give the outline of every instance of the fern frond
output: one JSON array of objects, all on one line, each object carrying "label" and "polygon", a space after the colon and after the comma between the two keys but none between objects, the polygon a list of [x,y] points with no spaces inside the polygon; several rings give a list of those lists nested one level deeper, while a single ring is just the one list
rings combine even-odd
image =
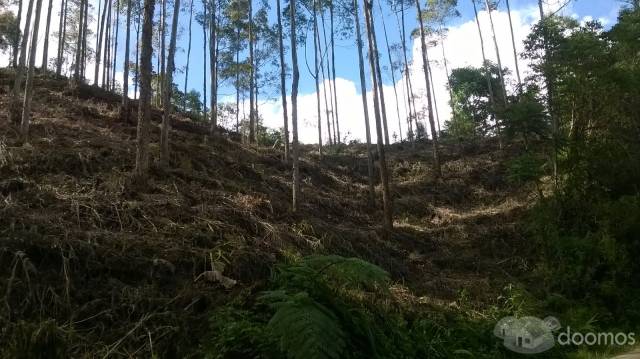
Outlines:
[{"label": "fern frond", "polygon": [[347,258],[335,255],[328,256],[310,256],[305,258],[299,265],[313,268],[318,274],[326,276],[340,284],[349,286],[372,287],[379,285],[386,284],[389,280],[389,274],[381,268],[373,264],[358,258]]},{"label": "fern frond", "polygon": [[266,292],[262,299],[284,299],[271,304],[278,309],[268,324],[271,334],[279,338],[281,348],[293,359],[329,359],[340,358],[346,346],[346,335],[340,325],[337,317],[326,307],[310,298],[305,291],[290,296],[283,291]]}]

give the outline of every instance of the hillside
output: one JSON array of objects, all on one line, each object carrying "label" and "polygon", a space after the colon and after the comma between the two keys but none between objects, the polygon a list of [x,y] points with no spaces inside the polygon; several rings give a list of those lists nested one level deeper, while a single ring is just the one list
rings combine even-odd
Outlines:
[{"label": "hillside", "polygon": [[[30,144],[18,147],[14,127],[3,120],[0,129],[0,288],[4,301],[0,317],[3,340],[20,349],[20,333],[34,333],[53,326],[72,357],[149,357],[153,352],[161,357],[184,356],[196,353],[206,339],[210,310],[262,289],[275,264],[310,254],[334,254],[365,259],[388,271],[394,283],[393,292],[395,299],[431,310],[456,306],[462,292],[478,309],[492,305],[507,283],[515,283],[529,267],[520,221],[527,207],[535,201],[534,189],[512,185],[506,179],[506,161],[519,151],[509,146],[501,151],[494,142],[443,144],[443,179],[436,180],[430,171],[430,143],[398,144],[389,147],[396,230],[385,240],[380,227],[381,213],[366,204],[366,159],[362,145],[333,148],[321,163],[309,145],[303,149],[303,208],[295,215],[290,212],[290,166],[283,164],[278,149],[250,147],[234,141],[229,132],[207,139],[205,128],[185,118],[176,119],[172,135],[172,160],[167,170],[154,166],[148,187],[137,188],[128,180],[135,154],[135,125],[118,121],[118,97],[89,88],[68,91],[66,81],[38,78],[36,82]],[[5,72],[0,79],[0,118],[6,119],[9,77]],[[155,113],[153,139],[159,138],[159,113]],[[213,264],[224,278],[207,275]],[[157,158],[158,146],[152,145],[153,157]]]}]

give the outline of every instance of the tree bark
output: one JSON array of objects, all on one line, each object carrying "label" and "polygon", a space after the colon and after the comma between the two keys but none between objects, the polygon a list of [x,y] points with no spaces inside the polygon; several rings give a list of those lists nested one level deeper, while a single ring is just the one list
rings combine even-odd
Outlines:
[{"label": "tree bark", "polygon": [[125,41],[125,56],[123,66],[123,88],[122,101],[120,113],[121,117],[125,122],[129,122],[129,94],[128,96],[129,83],[130,41],[131,13],[132,0],[127,0],[126,32]]},{"label": "tree bark", "polygon": [[104,41],[103,67],[102,68],[102,81],[101,81],[103,89],[107,89],[108,79],[108,74],[110,66],[109,65],[110,38],[111,28],[111,6],[112,8],[111,0],[106,0],[107,4],[107,14],[106,29],[104,35],[105,36]]},{"label": "tree bark", "polygon": [[149,129],[151,114],[150,99],[151,101],[151,75],[152,67],[151,63],[152,53],[152,34],[154,7],[155,5],[154,0],[144,0],[143,19],[143,24],[141,40],[140,73],[140,99],[138,105],[137,147],[136,152],[136,165],[134,170],[134,174],[137,179],[141,181],[145,181],[147,177],[149,166],[149,152],[148,148],[149,136]]},{"label": "tree bark", "polygon": [[80,71],[81,67],[82,49],[82,36],[84,28],[83,21],[84,23],[84,2],[88,0],[80,0],[80,16],[77,37],[75,60],[74,69],[74,81],[79,84],[81,75]]},{"label": "tree bark", "polygon": [[203,113],[204,121],[206,122],[208,121],[207,100],[207,75],[206,77],[207,69],[207,32],[206,28],[207,10],[207,5],[206,0],[202,0],[203,6],[203,24],[202,22],[203,30]]},{"label": "tree bark", "polygon": [[186,111],[186,101],[188,89],[187,87],[188,85],[189,71],[190,59],[192,40],[192,26],[193,10],[193,6],[194,0],[190,0],[190,7],[188,31],[188,46],[186,64],[185,75],[184,88],[183,111]]},{"label": "tree bark", "polygon": [[[389,139],[388,126],[386,106],[386,102],[384,94],[383,83],[381,73],[381,69],[379,61],[379,53],[376,52],[373,58],[375,62],[375,71],[371,72],[377,78],[376,80],[378,84],[379,98],[381,109],[382,120],[384,135],[385,145],[389,145],[390,143]],[[371,28],[374,44],[376,44],[375,50],[377,51],[377,38],[375,34],[375,27],[373,23],[373,0],[364,0],[365,2],[369,1],[370,8],[369,9],[369,15],[371,19]]]},{"label": "tree bark", "polygon": [[365,76],[365,68],[363,56],[363,43],[361,34],[360,23],[358,12],[358,0],[353,0],[354,21],[356,28],[356,43],[358,50],[359,71],[360,79],[360,85],[364,118],[365,122],[367,154],[368,183],[369,205],[373,208],[375,205],[374,168],[371,141],[370,124],[368,107],[367,90]]},{"label": "tree bark", "polygon": [[134,100],[137,100],[138,96],[138,88],[140,79],[139,72],[140,49],[141,39],[141,18],[140,11],[141,13],[140,4],[140,0],[135,0],[139,10],[137,13],[137,17],[136,40],[136,62],[135,66],[134,87]]},{"label": "tree bark", "polygon": [[281,0],[276,0],[277,22],[277,28],[279,49],[280,69],[280,86],[283,111],[283,129],[282,138],[284,145],[284,160],[287,164],[290,159],[289,137],[288,120],[286,90],[286,65],[284,57],[284,50],[281,11]]},{"label": "tree bark", "polygon": [[291,44],[292,64],[292,91],[291,95],[292,109],[292,149],[293,161],[292,210],[295,214],[299,209],[299,204],[301,195],[300,190],[299,150],[298,135],[298,121],[297,102],[299,79],[299,73],[297,51],[296,18],[296,0],[291,0],[290,3]]},{"label": "tree bark", "polygon": [[88,9],[89,7],[88,0],[85,0],[84,5],[84,20],[82,36],[82,49],[81,74],[81,80],[84,82],[85,77],[87,60],[87,47],[88,25],[89,14]]},{"label": "tree bark", "polygon": [[169,46],[167,62],[167,67],[163,84],[164,84],[163,95],[163,118],[161,132],[161,163],[165,166],[169,164],[169,142],[170,120],[172,109],[171,97],[173,86],[173,74],[175,70],[175,63],[176,41],[180,8],[180,0],[174,0],[174,8],[172,20],[171,36]]},{"label": "tree bark", "polygon": [[[382,121],[379,104],[379,100],[378,78],[374,75],[372,76],[373,90],[374,110],[376,122],[377,142],[377,147],[379,158],[379,163],[383,197],[383,223],[385,230],[390,231],[393,229],[393,216],[392,201],[390,191],[389,177],[386,162],[385,146],[383,142]],[[369,0],[364,0],[364,5],[365,21],[367,29],[369,46],[369,56],[371,73],[376,74],[377,63],[376,59],[378,55],[375,34],[375,30],[372,17],[372,4]]]},{"label": "tree bark", "polygon": [[210,55],[210,65],[211,87],[211,102],[210,106],[211,110],[211,118],[210,131],[213,135],[217,130],[218,125],[217,116],[217,94],[218,90],[217,71],[217,30],[216,7],[216,0],[211,0],[212,7],[210,11],[211,12],[210,35],[209,49]]},{"label": "tree bark", "polygon": [[115,33],[114,42],[113,61],[111,89],[113,91],[115,91],[115,84],[116,82],[115,77],[117,61],[118,44],[119,30],[120,3],[121,0],[116,0],[116,18]]},{"label": "tree bark", "polygon": [[405,85],[407,93],[407,100],[409,111],[408,115],[409,131],[409,136],[412,146],[416,146],[414,140],[417,134],[413,130],[413,122],[415,119],[416,125],[416,130],[417,132],[417,111],[416,111],[414,95],[411,82],[408,60],[407,54],[405,14],[404,4],[400,4],[401,8],[401,22],[398,20],[398,24],[402,38],[401,42],[403,51]]},{"label": "tree bark", "polygon": [[49,36],[52,10],[53,0],[49,0],[48,7],[46,23],[45,30],[45,35],[43,48],[42,67],[43,73],[47,74],[46,73],[48,65],[48,56]]},{"label": "tree bark", "polygon": [[[27,75],[22,112],[22,119],[20,129],[21,142],[27,142],[31,115],[30,113],[31,109],[33,84],[35,63],[39,27],[42,4],[42,0],[37,0],[35,17],[33,25],[33,31],[32,35]],[[30,23],[26,22],[25,29],[28,29]]]},{"label": "tree bark", "polygon": [[249,84],[250,98],[249,121],[249,143],[256,143],[255,123],[256,119],[255,118],[254,108],[255,104],[254,99],[255,89],[254,85],[255,77],[254,58],[253,27],[253,0],[248,0],[249,8],[248,19],[249,17]]},{"label": "tree bark", "polygon": [[322,160],[323,154],[322,133],[321,116],[321,112],[320,108],[321,104],[320,100],[319,79],[319,58],[318,54],[319,50],[319,41],[317,14],[318,9],[318,5],[317,0],[313,0],[313,20],[314,42],[314,74],[316,93],[317,113],[318,135],[319,140],[318,147],[318,151],[320,160]]},{"label": "tree bark", "polygon": [[438,135],[436,131],[434,119],[432,98],[429,73],[429,64],[426,41],[426,37],[423,20],[421,14],[422,14],[419,0],[416,0],[416,6],[418,17],[420,32],[421,44],[423,67],[426,85],[428,109],[428,118],[432,136],[432,140],[434,160],[434,170],[439,178],[441,175],[441,171],[438,146]]},{"label": "tree bark", "polygon": [[60,18],[58,36],[58,46],[56,64],[56,76],[60,76],[62,71],[62,65],[64,57],[64,48],[66,40],[66,22],[67,12],[68,0],[62,0],[61,3]]},{"label": "tree bark", "polygon": [[100,63],[102,48],[102,44],[104,32],[107,7],[110,0],[104,0],[104,8],[102,12],[100,29],[98,32],[96,42],[96,59],[94,67],[94,86],[98,87],[99,83],[99,71]]}]

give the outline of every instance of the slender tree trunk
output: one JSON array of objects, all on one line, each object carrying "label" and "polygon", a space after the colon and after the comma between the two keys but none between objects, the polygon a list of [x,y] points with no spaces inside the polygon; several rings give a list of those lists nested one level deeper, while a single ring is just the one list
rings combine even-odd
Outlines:
[{"label": "slender tree trunk", "polygon": [[194,0],[190,0],[190,6],[188,32],[188,46],[186,64],[185,75],[184,88],[183,111],[186,111],[186,102],[188,87],[187,89],[188,84],[189,72],[190,59],[192,40],[192,26],[193,10],[193,6]]},{"label": "slender tree trunk", "polygon": [[[553,100],[554,90],[552,82],[552,77],[546,68],[543,73],[547,89],[547,106],[552,125],[553,154],[552,161],[554,185],[557,190],[558,184],[558,134],[559,130],[558,121],[554,113],[553,104]],[[538,1],[540,16],[540,21],[543,28],[543,37],[545,53],[544,54],[544,60],[547,65],[549,61],[548,36],[547,26],[544,20],[546,20],[543,7],[542,0]]]},{"label": "slender tree trunk", "polygon": [[207,75],[206,77],[207,69],[207,29],[206,25],[207,13],[207,0],[203,0],[203,25],[202,23],[203,29],[203,113],[204,121],[206,122],[208,121],[207,100]]},{"label": "slender tree trunk", "polygon": [[[448,90],[450,97],[450,101],[451,105],[452,115],[455,120],[456,116],[455,110],[453,104],[453,95],[451,83],[447,57],[446,58],[446,53],[444,39],[444,32],[443,34],[443,38],[441,38],[442,54],[445,71],[447,78],[447,84]],[[441,32],[443,32],[443,29],[441,25]]]},{"label": "slender tree trunk", "polygon": [[[236,86],[235,84],[236,90],[236,131],[240,132],[240,120],[239,122],[240,114],[240,76],[239,71],[236,67]],[[240,31],[240,27],[237,30],[237,39],[238,47],[236,51],[236,66],[239,67],[239,57]]]},{"label": "slender tree trunk", "polygon": [[21,37],[20,54],[14,82],[9,118],[10,122],[18,122],[21,118],[21,107],[20,107],[22,96],[22,83],[24,75],[27,52],[27,47],[29,39],[34,0],[29,0],[29,2],[24,29]]},{"label": "slender tree trunk", "polygon": [[255,143],[256,141],[254,109],[255,104],[254,99],[255,90],[254,86],[255,76],[254,54],[253,31],[253,9],[252,5],[254,0],[248,0],[249,8],[249,12],[248,16],[249,18],[249,84],[250,98],[249,121],[249,143]]},{"label": "slender tree trunk", "polygon": [[[389,145],[390,143],[389,139],[388,126],[386,106],[386,102],[385,98],[380,66],[379,59],[379,54],[380,53],[376,52],[374,57],[375,65],[375,71],[371,73],[377,77],[378,88],[379,94],[379,99],[381,107],[382,122],[383,126],[385,145]],[[373,0],[364,0],[365,2],[369,1],[370,9],[369,8],[370,13],[369,15],[371,19],[371,28],[374,44],[376,45],[375,49],[377,52],[377,38],[375,32],[375,27],[373,21]]]},{"label": "slender tree trunk", "polygon": [[148,148],[151,111],[150,101],[151,99],[151,78],[152,66],[151,62],[152,54],[152,34],[153,30],[154,0],[144,0],[143,17],[143,24],[141,41],[140,72],[140,98],[138,106],[137,145],[136,154],[136,163],[134,173],[135,177],[140,181],[145,181],[147,177],[149,166],[149,152]]},{"label": "slender tree trunk", "polygon": [[434,168],[437,176],[441,176],[441,170],[438,149],[438,134],[437,134],[434,120],[433,105],[429,73],[429,62],[426,41],[426,37],[423,20],[421,14],[420,1],[416,0],[416,6],[418,17],[420,32],[422,56],[424,74],[427,94],[428,114],[429,123],[432,135],[432,139],[434,160]]},{"label": "slender tree trunk", "polygon": [[317,0],[313,0],[313,9],[314,53],[314,74],[316,93],[317,113],[318,135],[319,140],[318,147],[318,151],[320,160],[322,160],[323,154],[322,132],[321,117],[321,112],[320,108],[321,104],[320,100],[319,77],[319,56],[318,54],[320,45],[318,40],[319,36],[318,31],[318,24],[317,17],[318,5]]},{"label": "slender tree trunk", "polygon": [[97,35],[96,44],[96,59],[94,67],[94,86],[98,87],[99,83],[99,71],[101,56],[103,36],[105,28],[105,23],[107,8],[109,0],[105,0],[104,4],[104,8],[102,11],[100,28]]},{"label": "slender tree trunk", "polygon": [[520,73],[518,57],[517,53],[516,44],[513,28],[512,18],[511,13],[509,0],[506,0],[507,11],[508,15],[512,45],[515,64],[516,73],[519,87],[523,86],[522,85],[521,77]]},{"label": "slender tree trunk", "polygon": [[291,45],[292,63],[292,91],[291,95],[292,109],[292,135],[293,175],[292,204],[292,211],[296,213],[299,209],[299,204],[301,195],[300,190],[299,152],[298,133],[298,120],[297,102],[299,79],[299,75],[297,51],[296,18],[296,0],[291,0],[290,3]]},{"label": "slender tree trunk", "polygon": [[483,61],[483,66],[485,70],[485,76],[489,93],[489,98],[491,109],[492,116],[496,124],[496,128],[499,130],[498,122],[495,111],[495,97],[493,89],[493,85],[491,79],[491,73],[490,68],[488,62],[486,58],[484,47],[484,40],[478,15],[477,8],[475,0],[471,0],[473,5],[476,22],[480,41],[482,57]]},{"label": "slender tree trunk", "polygon": [[86,67],[88,59],[87,52],[87,48],[88,42],[87,38],[88,34],[89,8],[89,1],[85,0],[84,7],[84,26],[83,30],[82,51],[81,74],[81,79],[84,81],[86,77]]},{"label": "slender tree trunk", "polygon": [[[391,52],[386,25],[384,18],[384,16],[381,16],[382,20],[383,30],[385,41],[388,58],[393,85],[394,94],[396,107],[397,116],[399,128],[399,133],[400,141],[403,142],[402,133],[402,128],[400,115],[398,95],[396,84],[395,74],[393,66],[393,60],[392,62]],[[378,6],[382,15],[383,13],[382,8],[380,0],[378,0]]]},{"label": "slender tree trunk", "polygon": [[281,11],[281,0],[276,0],[277,22],[277,28],[279,49],[280,71],[280,86],[283,111],[283,129],[282,140],[284,144],[284,160],[287,164],[290,159],[288,120],[286,90],[286,65],[284,57],[284,50]]},{"label": "slender tree trunk", "polygon": [[438,138],[440,135],[441,131],[440,120],[437,102],[435,90],[435,87],[433,79],[433,74],[430,64],[429,66],[429,74],[431,86],[433,102],[434,110],[435,108],[435,113],[437,128]]},{"label": "slender tree trunk", "polygon": [[365,67],[363,55],[363,43],[361,34],[360,23],[358,12],[358,0],[353,0],[353,4],[354,20],[356,28],[356,42],[358,50],[360,85],[363,111],[364,115],[366,135],[368,180],[369,204],[372,208],[375,204],[374,170],[371,140],[370,125],[368,107],[367,90],[365,76]]},{"label": "slender tree trunk", "polygon": [[[164,84],[166,73],[166,8],[166,0],[162,0],[161,4],[162,8],[161,16],[160,21],[161,26],[160,37],[160,69],[159,74],[160,74],[158,86],[160,95],[159,98],[161,106],[164,106]],[[206,70],[206,63],[205,65],[205,72]]]},{"label": "slender tree trunk", "polygon": [[[13,44],[12,51],[12,65],[15,69],[16,68],[18,64],[18,55],[19,57],[18,50],[19,48],[22,40],[22,36]],[[17,33],[21,33],[20,25],[21,21],[23,1],[19,0],[18,5],[18,10],[16,18],[16,29],[15,29]]]},{"label": "slender tree trunk", "polygon": [[213,135],[217,130],[218,125],[217,116],[217,93],[218,91],[217,86],[218,82],[217,77],[217,37],[216,0],[211,0],[212,7],[210,11],[211,13],[210,36],[209,48],[210,54],[210,65],[211,87],[211,102],[210,106],[211,110],[211,118],[210,131]]},{"label": "slender tree trunk", "polygon": [[103,66],[102,71],[103,72],[102,77],[102,88],[107,90],[108,80],[108,74],[110,66],[109,57],[110,45],[111,21],[111,6],[112,8],[111,0],[106,0],[107,4],[107,18],[104,42]]},{"label": "slender tree trunk", "polygon": [[116,16],[115,35],[114,40],[113,63],[112,75],[111,90],[115,92],[115,86],[116,82],[115,78],[117,61],[118,41],[119,33],[119,28],[120,6],[120,0],[116,0]]},{"label": "slender tree trunk", "polygon": [[503,94],[503,98],[504,106],[507,107],[507,95],[504,76],[499,48],[497,41],[494,24],[493,22],[492,11],[488,0],[485,0],[485,5],[489,14],[490,24],[492,32],[492,37],[496,54],[497,61],[498,67],[498,72],[501,83]]},{"label": "slender tree trunk", "polygon": [[132,2],[131,0],[127,0],[126,30],[125,43],[125,56],[123,64],[123,91],[121,109],[120,113],[122,118],[125,122],[129,122],[129,93],[128,95],[129,84],[130,43],[131,17],[131,8]]},{"label": "slender tree trunk", "polygon": [[338,102],[336,79],[335,52],[335,42],[334,19],[334,4],[332,0],[329,5],[330,7],[330,15],[331,37],[331,49],[332,79],[334,91],[333,92],[333,102],[334,100],[333,108],[335,121],[334,128],[336,132],[335,140],[339,145],[341,142],[341,138],[339,121]]},{"label": "slender tree trunk", "polygon": [[76,50],[74,76],[74,81],[79,84],[81,75],[80,71],[81,69],[82,53],[82,36],[84,28],[84,2],[88,0],[80,0],[80,16],[78,30],[78,36],[76,46]]},{"label": "slender tree trunk", "polygon": [[172,109],[171,99],[173,84],[173,75],[175,68],[175,63],[176,41],[180,8],[180,0],[174,0],[174,9],[172,19],[171,37],[170,39],[165,77],[163,80],[164,87],[163,92],[163,118],[161,132],[161,139],[160,143],[161,153],[161,161],[165,167],[169,164],[169,142],[170,120]]},{"label": "slender tree trunk", "polygon": [[[33,31],[32,35],[27,76],[23,103],[22,118],[20,129],[21,142],[27,142],[28,138],[30,120],[31,116],[31,108],[33,84],[35,63],[40,17],[42,6],[42,0],[37,0],[35,17],[33,25]],[[28,29],[30,23],[26,22],[25,29]]]},{"label": "slender tree trunk", "polygon": [[[327,99],[327,92],[326,79],[325,74],[324,59],[323,61],[324,55],[321,49],[319,49],[320,65],[322,80],[322,84],[324,100],[325,108],[325,114],[327,126],[328,140],[328,144],[331,146],[333,143],[331,127],[330,112],[332,112],[332,108],[331,110]],[[328,44],[326,40],[327,39],[326,34],[324,17],[322,9],[320,9],[321,17],[321,21],[323,29],[324,37],[324,44],[325,52],[328,48]],[[318,44],[320,44],[320,35],[318,31]],[[326,71],[329,73],[330,70]]]},{"label": "slender tree trunk", "polygon": [[139,62],[140,58],[139,53],[141,41],[141,18],[140,11],[141,13],[140,4],[140,0],[136,1],[139,9],[137,18],[136,39],[137,39],[136,44],[136,62],[135,66],[134,87],[134,100],[137,100],[138,96],[138,86],[140,81],[139,70]]},{"label": "slender tree trunk", "polygon": [[407,93],[407,101],[409,110],[408,117],[410,142],[415,146],[414,140],[417,134],[413,130],[413,121],[416,120],[416,130],[417,132],[417,113],[414,100],[414,95],[412,89],[410,73],[407,54],[405,14],[404,4],[400,4],[401,8],[401,23],[399,20],[398,24],[402,39],[401,43],[402,45],[404,65],[405,85]]},{"label": "slender tree trunk", "polygon": [[67,6],[68,0],[61,0],[61,7],[59,19],[58,40],[58,46],[56,62],[56,76],[60,76],[61,74],[64,55],[64,48],[66,41],[66,26]]},{"label": "slender tree trunk", "polygon": [[[378,98],[380,94],[378,87],[378,78],[374,75],[372,76],[373,92],[374,110],[376,122],[377,142],[377,147],[379,158],[379,162],[383,199],[383,210],[384,218],[383,222],[385,230],[390,231],[393,229],[393,216],[392,201],[390,192],[389,175],[387,168],[386,161],[385,146],[383,142],[381,110],[379,105],[380,99]],[[377,70],[377,64],[376,59],[378,56],[372,12],[372,4],[369,0],[364,0],[364,5],[365,21],[367,29],[369,46],[369,56],[371,73],[375,74]]]},{"label": "slender tree trunk", "polygon": [[51,19],[53,0],[49,0],[48,7],[46,23],[45,30],[45,35],[43,49],[42,67],[43,73],[46,74],[48,65],[48,58],[49,36]]}]

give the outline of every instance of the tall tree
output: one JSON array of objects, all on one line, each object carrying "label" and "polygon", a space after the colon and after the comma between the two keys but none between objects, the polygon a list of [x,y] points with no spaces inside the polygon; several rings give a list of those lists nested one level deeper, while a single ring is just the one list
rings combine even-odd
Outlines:
[{"label": "tall tree", "polygon": [[334,103],[333,106],[333,110],[335,121],[334,128],[336,132],[335,140],[339,144],[341,143],[340,124],[339,119],[337,90],[336,79],[335,51],[335,40],[334,17],[334,0],[330,0],[329,7],[330,5],[330,22],[331,30],[330,28],[331,40],[331,64],[332,72],[333,94],[333,99]]},{"label": "tall tree", "polygon": [[149,129],[151,114],[151,108],[150,104],[151,96],[151,78],[152,66],[151,62],[152,56],[152,43],[153,21],[154,8],[155,4],[154,0],[144,0],[142,33],[141,38],[140,75],[140,98],[138,104],[138,114],[136,160],[134,175],[138,180],[142,181],[146,180],[149,167],[149,152],[148,148],[149,136]]},{"label": "tall tree", "polygon": [[375,201],[374,174],[373,156],[371,142],[370,124],[368,108],[367,92],[365,74],[365,66],[363,56],[363,44],[360,26],[360,21],[358,13],[358,0],[353,0],[353,6],[354,20],[356,28],[356,43],[358,50],[359,71],[362,102],[365,124],[367,152],[367,164],[368,174],[369,204],[374,207]]},{"label": "tall tree", "polygon": [[[19,55],[18,50],[22,40],[22,37],[19,37],[19,41],[15,41],[13,44],[12,51],[12,65],[15,69],[16,68],[18,64],[18,57]],[[15,25],[16,27],[15,31],[19,33],[22,31],[20,31],[20,27],[22,12],[23,2],[24,1],[20,0],[18,2],[18,10],[16,18],[16,22]]]},{"label": "tall tree", "polygon": [[81,69],[82,55],[82,51],[84,24],[85,19],[84,14],[84,2],[88,0],[80,0],[80,15],[78,27],[78,34],[77,38],[75,59],[74,72],[74,82],[79,83],[81,79]]},{"label": "tall tree", "polygon": [[385,41],[388,58],[390,71],[393,84],[393,88],[396,107],[397,118],[398,120],[400,141],[402,141],[402,128],[400,114],[398,94],[396,84],[395,76],[395,72],[391,55],[391,51],[386,25],[382,8],[380,0],[378,0],[378,5],[381,15],[383,30]]},{"label": "tall tree", "polygon": [[207,103],[207,50],[207,0],[202,0],[203,6],[203,16],[202,20],[203,34],[203,114],[204,120],[206,123],[208,118]]},{"label": "tall tree", "polygon": [[278,43],[279,47],[280,83],[280,88],[283,111],[283,128],[282,139],[284,146],[284,161],[288,164],[290,157],[289,150],[289,132],[288,123],[286,81],[286,65],[284,57],[284,50],[282,24],[281,5],[281,0],[276,0],[277,24]]},{"label": "tall tree", "polygon": [[61,0],[61,7],[59,19],[60,19],[58,33],[58,46],[56,62],[56,75],[59,76],[61,75],[63,60],[64,62],[64,52],[66,41],[66,24],[67,14],[68,0]]},{"label": "tall tree", "polygon": [[164,87],[163,92],[163,107],[164,111],[161,132],[161,139],[160,143],[161,151],[161,161],[165,166],[169,164],[169,142],[170,120],[173,105],[171,103],[173,84],[173,73],[175,69],[175,63],[176,41],[180,8],[180,0],[175,0],[172,21],[171,36],[169,46],[167,62],[167,67],[163,84]]},{"label": "tall tree", "polygon": [[129,122],[129,88],[130,56],[130,39],[132,2],[131,0],[127,0],[126,19],[125,51],[125,54],[123,64],[123,81],[122,100],[120,112],[121,117],[125,122]]},{"label": "tall tree", "polygon": [[248,12],[249,24],[248,22],[249,30],[249,78],[250,105],[249,114],[249,143],[256,143],[256,134],[255,128],[256,124],[255,111],[255,81],[254,48],[254,38],[253,9],[253,0],[248,0],[249,8]]},{"label": "tall tree", "polygon": [[190,56],[191,52],[192,40],[192,30],[193,8],[194,0],[190,0],[189,20],[188,25],[188,45],[186,63],[185,75],[184,86],[184,93],[185,95],[183,103],[183,111],[186,111],[187,90],[189,75]]},{"label": "tall tree", "polygon": [[106,26],[103,43],[104,45],[103,61],[102,74],[102,79],[101,83],[103,89],[107,89],[108,82],[109,76],[110,63],[109,58],[110,45],[111,23],[111,16],[112,0],[105,0],[107,3],[107,15]]},{"label": "tall tree", "polygon": [[485,76],[489,93],[490,106],[492,109],[492,116],[495,122],[495,127],[498,133],[498,137],[500,137],[499,132],[499,128],[497,116],[495,114],[495,108],[496,104],[495,95],[494,89],[492,84],[490,68],[489,64],[487,60],[484,48],[484,39],[480,23],[476,4],[476,0],[471,0],[473,6],[480,42],[481,51]]},{"label": "tall tree", "polygon": [[439,154],[438,143],[438,136],[435,125],[431,86],[430,85],[429,66],[429,62],[426,41],[426,36],[420,3],[420,0],[415,0],[419,24],[423,66],[423,68],[425,79],[428,109],[428,118],[431,132],[434,161],[434,168],[437,176],[441,176],[441,171]]},{"label": "tall tree", "polygon": [[94,86],[98,87],[100,61],[101,59],[101,52],[102,46],[103,36],[105,29],[105,23],[107,8],[109,0],[104,0],[104,8],[102,11],[101,21],[100,28],[97,35],[96,42],[96,48],[95,53],[96,51],[94,70]]},{"label": "tall tree", "polygon": [[25,25],[21,38],[20,50],[20,54],[13,87],[11,106],[9,113],[9,118],[10,122],[18,122],[21,111],[20,103],[22,88],[22,84],[27,53],[27,46],[29,38],[31,22],[31,18],[34,4],[33,0],[29,0]]},{"label": "tall tree", "polygon": [[318,151],[320,160],[322,160],[323,152],[322,135],[321,112],[320,108],[321,106],[320,98],[319,79],[319,43],[319,34],[317,14],[319,5],[318,4],[318,0],[313,0],[312,4],[313,8],[312,12],[313,16],[313,25],[314,47],[314,75],[316,92],[317,114],[318,136]]},{"label": "tall tree", "polygon": [[[389,175],[386,163],[385,145],[383,139],[382,121],[379,95],[380,97],[378,78],[374,74],[372,77],[373,91],[374,111],[376,122],[377,142],[377,146],[383,198],[383,222],[384,228],[388,231],[393,230],[393,216],[392,201],[390,192]],[[369,58],[371,73],[375,74],[377,70],[376,58],[378,57],[378,52],[376,43],[375,28],[373,23],[372,8],[372,4],[371,0],[363,0],[364,4],[365,21],[367,29],[369,48]]]},{"label": "tall tree", "polygon": [[518,57],[515,38],[514,33],[511,12],[509,0],[506,0],[507,11],[509,22],[512,44],[514,59],[516,73],[519,87],[523,86],[522,85],[522,82],[520,73]]},{"label": "tall tree", "polygon": [[299,146],[298,139],[298,118],[297,103],[299,79],[299,72],[297,52],[296,18],[296,0],[290,0],[290,22],[291,32],[290,36],[291,42],[292,70],[292,89],[291,93],[292,111],[292,136],[293,166],[292,211],[296,213],[299,209],[299,204],[301,195],[300,190]]},{"label": "tall tree", "polygon": [[[328,45],[326,33],[324,13],[323,9],[320,9],[322,27],[323,29],[323,35],[325,52],[324,55],[321,49],[319,51],[320,62],[320,66],[322,78],[322,83],[324,100],[325,106],[325,113],[327,126],[328,140],[329,145],[333,145],[333,138],[332,134],[331,127],[330,113],[333,113],[333,102],[330,107],[327,98],[327,85],[326,80],[329,76],[330,72],[329,64],[327,60],[327,75],[325,76],[324,56],[328,48]],[[318,38],[318,44],[320,44],[320,38]],[[329,84],[330,92],[331,90],[331,84]],[[331,99],[334,96],[330,95]],[[318,32],[318,37],[320,36]]]},{"label": "tall tree", "polygon": [[503,95],[502,97],[504,102],[504,106],[507,107],[507,95],[505,82],[503,70],[499,48],[498,44],[493,20],[491,4],[490,5],[489,0],[485,0],[485,4],[489,17],[492,34],[492,37],[496,54],[497,61],[498,67],[498,72],[502,89]]},{"label": "tall tree", "polygon": [[53,0],[49,0],[48,7],[46,23],[45,30],[45,35],[43,47],[42,68],[43,72],[46,73],[48,64],[48,55],[49,39],[49,35],[51,20],[51,16],[52,10]]},{"label": "tall tree", "polygon": [[[548,70],[545,70],[543,75],[545,80],[547,91],[547,102],[548,112],[551,119],[552,127],[553,151],[552,161],[554,184],[557,189],[558,184],[558,134],[559,130],[558,121],[554,113],[553,102],[554,89],[551,80],[551,75]],[[542,28],[544,47],[544,59],[547,63],[549,59],[549,37],[542,0],[538,0],[540,19],[540,23]]]},{"label": "tall tree", "polygon": [[[387,117],[386,104],[384,93],[384,87],[381,74],[381,69],[379,61],[379,54],[380,53],[376,52],[373,57],[375,64],[375,68],[371,75],[377,78],[378,88],[379,94],[379,98],[381,109],[382,121],[384,134],[385,146],[390,144],[389,138]],[[373,14],[373,0],[370,0],[371,9],[370,10],[370,15],[372,23],[372,27],[371,29],[374,33],[374,43],[378,42],[377,41],[375,35],[375,28],[373,22],[374,17]],[[370,48],[370,57],[372,56],[371,52],[372,50]],[[375,51],[378,51],[376,45]],[[367,0],[364,1],[367,3]]]},{"label": "tall tree", "polygon": [[[42,6],[42,0],[36,0],[36,10],[32,35],[28,69],[24,97],[22,112],[22,119],[20,129],[21,140],[25,143],[28,139],[28,135],[31,115],[32,92],[33,88],[34,73],[38,34],[39,29],[40,17]],[[25,29],[28,29],[30,23],[26,23]]]},{"label": "tall tree", "polygon": [[121,9],[120,8],[120,4],[121,0],[116,0],[116,15],[115,32],[114,43],[112,72],[111,91],[115,91],[115,77],[117,61],[118,42],[119,34],[119,21]]},{"label": "tall tree", "polygon": [[211,118],[210,131],[212,135],[217,130],[218,124],[217,102],[218,84],[218,79],[217,70],[218,66],[217,53],[218,39],[217,41],[218,23],[216,13],[217,11],[216,0],[211,0],[212,7],[210,11],[211,15],[209,48],[210,56],[211,95],[211,102],[210,106],[211,110]]}]

